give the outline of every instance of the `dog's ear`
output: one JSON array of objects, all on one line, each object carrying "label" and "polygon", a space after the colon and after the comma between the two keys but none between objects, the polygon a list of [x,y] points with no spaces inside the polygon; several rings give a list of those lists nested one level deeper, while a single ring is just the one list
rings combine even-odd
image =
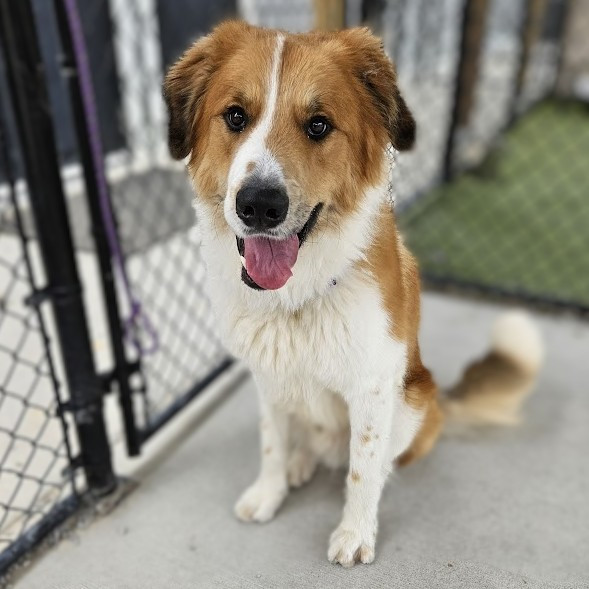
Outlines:
[{"label": "dog's ear", "polygon": [[382,42],[366,27],[348,29],[340,33],[351,55],[357,76],[369,92],[375,105],[379,112],[392,144],[396,149],[402,151],[411,149],[414,145],[416,133],[416,126],[414,118],[400,93],[397,83],[397,75],[394,65],[385,53]]},{"label": "dog's ear", "polygon": [[206,90],[207,83],[214,70],[214,61],[212,53],[212,47],[213,43],[211,37],[207,36],[194,43],[168,71],[163,85],[164,97],[168,111],[168,145],[172,157],[178,160],[185,158],[191,152],[191,143],[192,129],[198,104],[202,99]]},{"label": "dog's ear", "polygon": [[208,35],[195,42],[168,71],[163,86],[163,92],[169,115],[168,132],[168,145],[172,157],[179,160],[188,156],[192,148],[198,111],[207,90],[207,86],[214,73],[225,59],[231,55],[244,33],[251,27],[240,21],[227,21],[216,28]]}]

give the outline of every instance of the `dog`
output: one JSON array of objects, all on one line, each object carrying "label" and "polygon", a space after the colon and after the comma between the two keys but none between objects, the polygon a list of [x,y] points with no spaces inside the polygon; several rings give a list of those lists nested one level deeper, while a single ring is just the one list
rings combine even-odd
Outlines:
[{"label": "dog", "polygon": [[258,477],[236,503],[235,514],[246,523],[272,520],[290,490],[309,481],[319,463],[335,468],[348,465],[345,505],[341,521],[329,539],[328,560],[346,567],[374,561],[378,505],[387,476],[395,465],[406,464],[429,453],[440,434],[445,415],[471,423],[514,423],[522,400],[531,390],[542,358],[538,331],[526,315],[510,313],[498,321],[489,354],[469,367],[462,382],[441,402],[431,374],[422,363],[418,341],[420,287],[417,263],[403,244],[388,197],[389,146],[401,152],[414,146],[416,123],[398,88],[396,71],[378,39],[366,28],[298,34],[260,28],[229,20],[192,45],[168,71],[163,87],[169,114],[169,149],[174,158],[185,161],[196,195],[194,202],[207,274],[207,291],[217,316],[219,330],[230,352],[248,364],[258,387],[260,408],[261,466]]}]

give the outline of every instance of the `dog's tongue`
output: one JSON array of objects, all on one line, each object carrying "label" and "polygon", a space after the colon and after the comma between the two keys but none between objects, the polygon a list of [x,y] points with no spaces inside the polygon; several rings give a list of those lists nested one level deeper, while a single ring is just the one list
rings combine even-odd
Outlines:
[{"label": "dog's tongue", "polygon": [[246,263],[246,271],[256,284],[265,289],[272,290],[281,288],[292,275],[292,268],[297,260],[299,245],[299,237],[295,234],[288,238],[281,240],[276,240],[263,237],[244,238],[244,255]]}]

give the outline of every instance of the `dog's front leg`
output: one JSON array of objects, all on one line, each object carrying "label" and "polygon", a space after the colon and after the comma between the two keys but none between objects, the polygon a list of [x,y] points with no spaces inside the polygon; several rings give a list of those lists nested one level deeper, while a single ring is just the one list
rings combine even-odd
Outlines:
[{"label": "dog's front leg", "polygon": [[328,560],[351,568],[356,562],[369,563],[374,560],[377,529],[377,511],[382,490],[391,466],[390,438],[397,387],[384,385],[370,390],[357,391],[346,399],[348,403],[351,429],[350,446],[350,462],[346,485],[346,500],[341,523],[331,535],[328,552]]},{"label": "dog's front leg", "polygon": [[259,475],[255,482],[245,490],[235,505],[235,514],[240,520],[248,522],[265,522],[271,520],[284,500],[288,491],[287,472],[288,430],[289,418],[285,411],[272,400],[267,386],[261,378],[257,378],[260,413],[261,466]]}]

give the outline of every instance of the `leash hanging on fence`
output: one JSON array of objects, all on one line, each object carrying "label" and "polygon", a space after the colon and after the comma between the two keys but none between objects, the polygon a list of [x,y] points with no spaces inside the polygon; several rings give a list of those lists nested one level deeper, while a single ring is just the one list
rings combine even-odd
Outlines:
[{"label": "leash hanging on fence", "polygon": [[[100,210],[111,257],[119,275],[130,310],[129,315],[123,322],[124,338],[133,345],[139,355],[155,354],[159,346],[157,332],[142,307],[141,303],[133,291],[126,267],[125,260],[117,230],[105,170],[105,165],[95,97],[84,34],[76,0],[62,0],[64,5],[68,30],[72,41],[75,66],[78,76],[84,114],[84,120],[89,140],[91,156],[94,164]],[[151,340],[147,347],[142,343],[139,334],[142,330]]]}]

